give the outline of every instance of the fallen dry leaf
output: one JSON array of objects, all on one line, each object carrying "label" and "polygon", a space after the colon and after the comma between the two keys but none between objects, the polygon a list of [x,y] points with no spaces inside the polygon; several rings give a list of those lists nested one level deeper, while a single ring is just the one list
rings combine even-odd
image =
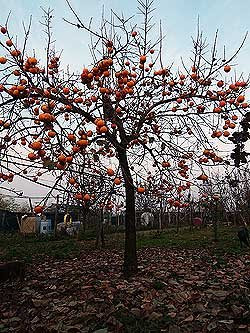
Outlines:
[{"label": "fallen dry leaf", "polygon": [[34,262],[29,266],[25,281],[8,281],[0,285],[0,332],[35,332],[40,333],[73,332],[89,333],[132,332],[134,327],[141,327],[142,332],[151,327],[160,332],[174,333],[203,332],[218,332],[222,333],[242,331],[246,330],[250,314],[248,307],[249,301],[249,296],[250,265],[246,264],[250,259],[250,255],[226,255],[222,257],[226,264],[219,268],[214,263],[217,259],[206,250],[190,250],[155,248],[146,248],[139,251],[139,260],[141,264],[141,270],[136,277],[127,280],[123,278],[120,270],[122,263],[122,253],[118,251],[105,250],[82,253],[80,257],[72,260],[53,260],[49,258],[42,262]]}]

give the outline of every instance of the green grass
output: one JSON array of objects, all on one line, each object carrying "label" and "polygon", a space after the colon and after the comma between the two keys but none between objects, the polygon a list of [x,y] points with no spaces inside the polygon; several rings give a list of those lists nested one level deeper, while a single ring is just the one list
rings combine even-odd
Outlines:
[{"label": "green grass", "polygon": [[187,228],[183,228],[178,234],[174,229],[165,230],[161,233],[159,235],[155,232],[146,233],[142,234],[139,233],[137,238],[138,248],[149,247],[153,247],[157,246],[162,247],[189,248],[189,249],[196,248],[209,248],[216,252],[221,254],[226,252],[233,253],[238,253],[242,251],[239,246],[239,242],[237,238],[237,228],[231,227],[221,227],[218,231],[219,242],[214,242],[213,229],[208,228],[199,230],[195,229],[191,231]]},{"label": "green grass", "polygon": [[[77,257],[83,251],[94,248],[94,235],[93,230],[87,230],[85,234],[80,237],[80,241],[73,238],[64,237],[59,239],[54,237],[44,237],[30,236],[24,237],[18,234],[0,234],[0,261],[9,260],[20,259],[30,263],[34,257],[39,260],[43,260],[47,257],[59,259]],[[248,249],[240,249],[239,242],[237,238],[237,229],[233,227],[221,227],[218,231],[219,239],[218,243],[213,241],[213,229],[207,229],[189,231],[189,228],[182,228],[178,234],[174,228],[162,231],[159,235],[156,231],[141,231],[137,233],[137,248],[154,247],[179,248],[195,249],[193,248],[207,248],[213,251],[219,258],[225,253],[242,253]],[[106,247],[111,248],[122,249],[124,245],[124,233],[118,233],[105,235]],[[223,265],[223,260],[218,260],[218,265]]]},{"label": "green grass", "polygon": [[32,236],[24,237],[18,234],[7,235],[5,234],[0,234],[0,260],[11,260],[18,259],[23,260],[27,262],[31,262],[33,258],[40,260],[42,260],[49,256],[57,259],[61,259],[75,257],[80,253],[82,245],[74,239],[62,239],[58,240],[53,238],[39,238]]}]

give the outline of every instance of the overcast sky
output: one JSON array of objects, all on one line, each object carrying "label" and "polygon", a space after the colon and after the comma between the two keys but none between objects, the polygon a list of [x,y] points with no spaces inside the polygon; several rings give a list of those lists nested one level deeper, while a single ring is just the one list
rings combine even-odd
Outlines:
[{"label": "overcast sky", "polygon": [[[181,55],[185,58],[189,57],[192,47],[191,36],[195,36],[198,16],[199,16],[201,28],[211,44],[216,30],[219,29],[219,49],[222,50],[225,44],[228,53],[233,52],[239,45],[246,31],[250,30],[250,21],[249,0],[156,0],[154,16],[157,28],[161,18],[163,30],[166,35],[164,54],[164,59],[166,66],[172,62],[179,64]],[[45,46],[45,37],[39,22],[43,14],[41,8],[54,8],[53,36],[56,41],[57,50],[63,50],[63,65],[69,64],[71,69],[80,71],[84,65],[88,65],[90,61],[88,50],[88,35],[82,31],[80,31],[64,22],[62,18],[73,19],[65,0],[0,0],[0,24],[4,25],[7,15],[11,11],[9,29],[14,36],[22,33],[22,22],[28,23],[30,15],[32,15],[32,32],[29,44],[30,50],[35,49],[40,55]],[[93,27],[97,26],[100,21],[103,7],[105,8],[105,12],[108,16],[111,8],[118,13],[123,13],[125,17],[137,13],[137,2],[133,0],[122,1],[118,0],[71,0],[72,5],[84,22],[88,23],[90,18],[93,17]],[[249,56],[250,52],[250,36],[235,63],[239,63],[238,72],[242,71],[246,74],[250,72]],[[30,184],[23,185],[23,181],[17,180],[10,186],[18,188],[24,187],[24,193],[30,195],[45,194],[46,190]]]},{"label": "overcast sky", "polygon": [[[249,0],[173,0],[155,0],[155,7],[154,18],[157,25],[162,19],[163,30],[166,35],[166,43],[165,60],[169,62],[176,60],[182,55],[187,56],[192,46],[191,41],[191,36],[195,36],[198,15],[200,17],[201,27],[207,37],[209,42],[211,42],[217,28],[219,31],[219,44],[222,48],[225,43],[227,52],[233,51],[240,43],[240,41],[246,32],[250,27],[250,21]],[[22,29],[22,21],[27,23],[31,14],[33,18],[33,22],[31,39],[29,45],[36,49],[42,49],[44,46],[44,36],[42,33],[42,28],[39,22],[42,16],[41,6],[46,9],[49,7],[54,9],[54,21],[53,28],[58,50],[63,50],[63,57],[64,63],[71,64],[73,69],[80,68],[89,62],[88,51],[88,37],[85,33],[70,26],[62,20],[64,18],[71,19],[72,15],[69,10],[65,0],[10,0],[6,1],[0,0],[1,7],[0,20],[3,24],[9,12],[11,11],[10,27],[14,34],[19,33]],[[122,13],[127,17],[137,13],[137,1],[133,0],[119,1],[121,0],[93,0],[89,1],[77,0],[71,0],[71,3],[79,14],[83,21],[87,23],[92,16],[94,27],[100,22],[103,6],[108,17],[111,8],[118,13]],[[239,64],[241,64],[240,69],[249,73],[250,67],[248,58],[250,53],[250,41],[249,38],[238,59]]]}]

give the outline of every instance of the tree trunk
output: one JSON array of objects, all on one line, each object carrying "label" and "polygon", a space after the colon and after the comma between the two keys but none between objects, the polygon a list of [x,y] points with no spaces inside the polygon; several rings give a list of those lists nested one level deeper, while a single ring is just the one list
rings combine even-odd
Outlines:
[{"label": "tree trunk", "polygon": [[86,229],[87,217],[88,213],[87,209],[83,207],[81,213],[81,220],[80,220],[83,232],[83,235],[85,235]]},{"label": "tree trunk", "polygon": [[176,218],[177,218],[176,225],[177,223],[177,231],[176,229],[177,233],[179,233],[180,223],[180,208],[178,207]]},{"label": "tree trunk", "polygon": [[95,247],[98,248],[102,247],[102,249],[105,245],[104,232],[104,218],[103,209],[101,209],[100,212],[100,216],[98,218],[97,232],[96,237]]},{"label": "tree trunk", "polygon": [[159,217],[158,230],[161,231],[162,229],[162,214],[163,216],[162,211],[162,198],[160,198],[160,206]]},{"label": "tree trunk", "polygon": [[125,247],[123,268],[124,276],[128,277],[136,273],[138,269],[137,257],[136,246],[136,225],[135,202],[135,191],[133,181],[129,167],[127,157],[126,150],[121,148],[118,151],[119,160],[122,171],[123,176],[125,183],[126,206],[125,219]]},{"label": "tree trunk", "polygon": [[167,208],[167,216],[168,214],[167,219],[168,219],[167,222],[167,227],[170,228],[171,226],[171,211],[170,213],[168,206]]},{"label": "tree trunk", "polygon": [[218,240],[218,223],[217,225],[218,220],[217,222],[218,216],[218,203],[216,200],[215,204],[214,217],[213,225],[214,231],[214,241],[217,242]]},{"label": "tree trunk", "polygon": [[190,208],[190,231],[194,230],[193,229],[193,204],[191,201]]},{"label": "tree trunk", "polygon": [[79,236],[85,236],[86,226],[86,224],[88,212],[85,208],[86,207],[80,207],[79,205],[78,215],[78,219],[80,222],[80,227],[77,233],[77,239],[78,241],[81,237]]},{"label": "tree trunk", "polygon": [[59,195],[57,195],[56,204],[55,210],[54,223],[54,235],[56,235],[57,231],[58,217],[58,213],[59,199]]},{"label": "tree trunk", "polygon": [[103,249],[105,246],[104,230],[104,224],[102,221],[101,226],[101,235],[100,233],[101,241],[101,245]]}]

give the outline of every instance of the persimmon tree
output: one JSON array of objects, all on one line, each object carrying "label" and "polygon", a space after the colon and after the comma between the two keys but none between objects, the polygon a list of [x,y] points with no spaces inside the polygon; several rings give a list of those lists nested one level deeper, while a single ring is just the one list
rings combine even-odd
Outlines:
[{"label": "persimmon tree", "polygon": [[170,174],[166,175],[160,168],[160,172],[157,168],[154,172],[148,171],[148,175],[144,181],[144,185],[147,190],[143,196],[137,195],[136,202],[136,209],[140,211],[146,210],[150,209],[151,213],[153,211],[158,214],[158,229],[162,229],[162,222],[164,215],[166,211],[179,212],[177,213],[183,212],[188,209],[189,205],[190,190],[191,184],[190,182],[183,179],[179,179],[175,176]]},{"label": "persimmon tree", "polygon": [[234,222],[238,224],[243,222],[248,223],[249,219],[250,196],[249,193],[249,165],[241,165],[241,168],[232,168],[228,169],[224,175],[215,174],[205,187],[203,193],[204,198],[212,197],[216,193],[218,193],[220,197],[220,204],[222,207],[227,222]]},{"label": "persimmon tree", "polygon": [[[234,66],[233,62],[246,38],[235,52],[227,56],[224,49],[220,53],[217,49],[217,32],[210,53],[202,33],[198,31],[197,38],[193,40],[193,55],[178,68],[171,64],[166,64],[163,49],[164,39],[160,28],[159,37],[155,37],[152,20],[153,2],[149,0],[138,0],[138,7],[140,14],[141,24],[137,24],[138,16],[126,19],[112,11],[110,21],[104,18],[99,29],[93,28],[91,24],[84,22],[68,0],[69,9],[73,15],[73,21],[65,19],[66,23],[89,32],[92,63],[87,67],[79,69],[79,73],[70,72],[61,66],[61,53],[56,51],[52,36],[52,10],[44,11],[43,25],[47,36],[46,54],[39,60],[35,51],[30,51],[29,40],[30,26],[25,30],[24,39],[14,38],[8,26],[8,21],[2,25],[0,43],[1,48],[0,65],[1,81],[0,86],[1,166],[3,170],[2,178],[11,181],[16,173],[39,183],[39,177],[50,174],[54,181],[52,189],[64,190],[65,179],[70,179],[76,169],[82,178],[85,174],[81,167],[88,165],[93,169],[105,168],[110,170],[110,176],[117,185],[124,184],[126,214],[125,219],[125,250],[123,270],[127,277],[137,271],[135,211],[135,195],[143,195],[147,189],[146,178],[150,170],[156,170],[171,184],[176,184],[175,190],[182,192],[188,182],[192,185],[198,182],[206,182],[209,176],[208,169],[214,165],[231,163],[221,155],[217,144],[226,144],[237,125],[237,120],[244,116],[248,107],[245,97],[248,82],[243,80],[243,76],[230,75]],[[85,177],[92,177],[92,171]],[[101,139],[102,146],[97,145]],[[36,169],[36,176],[32,175]]]}]

